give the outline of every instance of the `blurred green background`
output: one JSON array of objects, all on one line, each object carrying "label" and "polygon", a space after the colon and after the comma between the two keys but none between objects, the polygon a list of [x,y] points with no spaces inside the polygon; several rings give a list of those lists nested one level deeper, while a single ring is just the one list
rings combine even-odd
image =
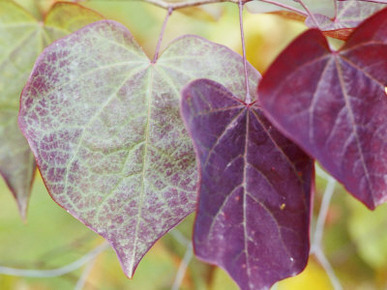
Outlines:
[{"label": "blurred green background", "polygon": [[[50,269],[63,266],[79,258],[102,243],[103,239],[73,218],[50,199],[39,175],[37,174],[28,211],[28,219],[25,224],[19,216],[15,202],[3,180],[0,180],[0,266],[4,266],[27,269]],[[349,195],[344,189],[337,185],[328,213],[324,235],[324,251],[341,283],[345,289],[387,289],[387,205],[380,206],[373,213]],[[184,256],[188,253],[186,242],[190,239],[194,217],[192,214],[174,230],[159,241],[142,260],[132,280],[128,280],[123,273],[114,252],[110,249],[103,252],[89,267],[90,272],[85,272],[86,266],[63,276],[52,278],[30,278],[0,275],[0,289],[74,289],[83,274],[86,278],[82,289],[171,289],[175,281]],[[168,24],[162,46],[163,49],[173,39],[184,34],[196,34],[215,42],[223,44],[241,54],[241,46],[237,6],[232,4],[225,3],[206,6],[205,10],[195,8],[174,12]],[[303,23],[273,15],[256,15],[245,12],[245,30],[248,59],[262,74],[274,59],[287,44],[305,29]],[[162,22],[166,14],[164,10],[146,3],[129,1],[87,1],[84,5],[101,13],[107,18],[117,20],[128,27],[150,58],[153,56]],[[236,285],[222,269],[202,263],[192,256],[178,289],[237,289]],[[328,276],[317,260],[312,255],[307,267],[301,275],[280,282],[273,288],[280,289],[332,289]],[[317,181],[312,230],[325,188],[326,182],[323,178],[318,177]],[[18,2],[32,11],[37,17],[41,17],[34,0],[19,0]],[[40,2],[42,7],[48,7],[53,1]]]}]

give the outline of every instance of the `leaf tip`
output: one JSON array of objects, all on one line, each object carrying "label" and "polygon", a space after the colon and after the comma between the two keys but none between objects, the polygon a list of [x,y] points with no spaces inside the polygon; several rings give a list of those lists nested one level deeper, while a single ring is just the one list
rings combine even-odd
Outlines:
[{"label": "leaf tip", "polygon": [[22,220],[25,224],[27,223],[27,219],[28,203],[28,199],[26,198],[17,198],[17,202],[18,210]]}]

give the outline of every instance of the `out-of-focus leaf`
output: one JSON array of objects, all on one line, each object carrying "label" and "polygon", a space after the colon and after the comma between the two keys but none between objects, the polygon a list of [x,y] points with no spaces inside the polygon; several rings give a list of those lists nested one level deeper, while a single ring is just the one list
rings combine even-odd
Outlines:
[{"label": "out-of-focus leaf", "polygon": [[79,2],[81,1],[73,0],[12,0],[16,3],[22,7],[36,18],[40,20],[44,20],[44,15],[46,15],[53,6],[58,2]]},{"label": "out-of-focus leaf", "polygon": [[331,51],[325,38],[319,30],[309,30],[292,43],[277,59],[267,72],[258,89],[261,103],[270,120],[286,135],[295,141],[307,152],[318,160],[325,169],[342,183],[357,198],[371,209],[387,200],[387,100],[385,90],[387,83],[387,8],[363,22],[352,35],[344,47],[338,51]]},{"label": "out-of-focus leaf", "polygon": [[227,290],[238,290],[239,288],[237,285],[224,270],[218,267],[215,267],[213,271],[213,275],[211,280],[211,284],[209,286],[209,290],[220,290],[218,289]]},{"label": "out-of-focus leaf", "polygon": [[[221,81],[233,92],[245,92],[244,85],[236,76],[243,73],[243,62],[240,56],[225,47],[208,42],[198,37],[183,37],[172,44],[155,63],[151,62],[136,43],[128,30],[118,23],[111,21],[102,21],[88,26],[48,47],[39,58],[22,96],[19,123],[31,146],[48,189],[55,201],[92,229],[106,238],[116,250],[126,275],[131,276],[142,257],[159,238],[195,209],[197,176],[193,149],[179,114],[180,89],[186,83],[201,76]],[[257,72],[250,66],[252,80],[258,78]]]},{"label": "out-of-focus leaf", "polygon": [[268,14],[271,14],[280,16],[286,19],[294,20],[302,22],[304,22],[306,18],[306,16],[303,16],[297,13],[296,13],[289,11],[283,10],[278,11],[268,12]]},{"label": "out-of-focus leaf", "polygon": [[209,21],[215,21],[219,20],[224,11],[224,7],[217,5],[213,6],[205,5],[200,5],[202,6],[197,6],[176,10],[186,15],[194,17],[197,19],[201,19]]},{"label": "out-of-focus leaf", "polygon": [[323,268],[318,263],[315,259],[313,255],[308,259],[308,264],[304,271],[298,275],[281,281],[277,283],[275,289],[280,290],[306,290],[310,289],[319,290],[327,290],[334,289],[330,281],[329,277]]},{"label": "out-of-focus leaf", "polygon": [[[334,37],[339,39],[346,40],[356,27],[367,18],[376,12],[386,7],[386,4],[380,4],[353,0],[337,2],[338,13],[337,11],[337,17],[333,19],[324,15],[320,14],[316,14],[315,17],[318,23],[318,28],[324,32],[328,36]],[[317,26],[316,25],[311,18],[307,18],[305,22],[307,26],[312,28]]]},{"label": "out-of-focus leaf", "polygon": [[372,212],[369,211],[358,203],[351,202],[351,214],[348,220],[348,229],[353,242],[355,244],[361,258],[376,270],[381,269],[387,269],[387,263],[387,204],[382,205]]},{"label": "out-of-focus leaf", "polygon": [[[309,227],[311,184],[313,173],[313,161],[293,143],[287,139],[272,126],[255,103],[246,104],[219,83],[201,78],[184,87],[181,112],[187,128],[192,137],[198,158],[200,174],[199,201],[194,232],[194,245],[196,255],[203,260],[220,266],[228,272],[242,289],[266,289],[279,280],[299,273],[306,265],[309,253]],[[243,75],[236,76],[237,81],[243,82]]]},{"label": "out-of-focus leaf", "polygon": [[0,8],[0,135],[0,172],[3,176],[17,201],[21,215],[25,217],[30,193],[30,189],[35,169],[35,162],[27,142],[20,132],[17,123],[17,115],[19,108],[19,97],[24,85],[27,80],[36,58],[46,45],[55,40],[78,29],[86,24],[102,19],[101,16],[87,9],[75,4],[57,4],[47,15],[43,24],[17,5],[10,1],[0,1]]},{"label": "out-of-focus leaf", "polygon": [[[314,13],[318,13],[324,15],[328,17],[333,17],[335,12],[334,7],[334,0],[304,0],[305,5]],[[264,13],[280,11],[291,11],[278,6],[273,4],[263,2],[259,1],[252,1],[245,4],[248,10],[253,13]],[[300,5],[297,1],[291,0],[279,0],[275,2],[286,5],[293,8],[303,11],[305,11],[302,5]]]}]

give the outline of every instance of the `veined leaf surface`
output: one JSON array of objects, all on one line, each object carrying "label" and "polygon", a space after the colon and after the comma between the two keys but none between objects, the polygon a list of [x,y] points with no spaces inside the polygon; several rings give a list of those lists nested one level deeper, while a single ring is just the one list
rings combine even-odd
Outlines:
[{"label": "veined leaf surface", "polygon": [[199,201],[194,233],[194,245],[196,255],[206,261],[223,267],[242,289],[266,289],[279,280],[298,274],[306,265],[309,253],[309,228],[311,189],[313,174],[313,161],[300,149],[276,130],[264,116],[256,103],[246,104],[219,83],[204,79],[200,79],[184,87],[181,112],[194,143],[199,163],[200,177]]},{"label": "veined leaf surface", "polygon": [[[315,17],[319,25],[319,29],[323,31],[326,35],[340,39],[346,40],[356,27],[362,22],[373,14],[387,6],[386,4],[372,3],[364,1],[352,0],[347,1],[339,1],[337,4],[337,17],[333,19],[324,15],[320,14],[316,14]],[[312,18],[307,18],[305,23],[309,27],[316,27],[316,24],[310,19]]]},{"label": "veined leaf surface", "polygon": [[56,4],[47,15],[45,21],[41,23],[27,12],[11,1],[0,1],[0,145],[0,171],[16,199],[23,218],[26,214],[31,184],[34,176],[35,166],[34,158],[24,137],[20,132],[17,123],[17,116],[19,108],[19,98],[24,85],[28,78],[36,58],[46,45],[59,38],[74,31],[87,24],[102,19],[101,16],[87,9],[75,4]]},{"label": "veined leaf surface", "polygon": [[283,133],[296,142],[307,152],[314,157],[358,199],[371,209],[387,200],[387,97],[386,93],[387,79],[387,8],[368,19],[355,30],[344,47],[338,51],[331,51],[325,38],[319,30],[309,30],[293,42],[277,59],[267,72],[258,89],[260,101],[270,119]]},{"label": "veined leaf surface", "polygon": [[[118,23],[111,21],[102,21],[90,25],[48,47],[39,58],[22,96],[19,124],[30,144],[47,187],[55,201],[110,242],[116,251],[126,274],[131,277],[139,261],[153,243],[195,209],[197,176],[194,151],[179,114],[180,90],[184,84],[202,75],[222,82],[233,92],[245,92],[243,78],[243,61],[239,55],[224,47],[193,36],[182,37],[169,46],[156,63],[152,63],[137,44],[128,30]],[[251,83],[255,83],[259,76],[258,72],[250,66]]]}]

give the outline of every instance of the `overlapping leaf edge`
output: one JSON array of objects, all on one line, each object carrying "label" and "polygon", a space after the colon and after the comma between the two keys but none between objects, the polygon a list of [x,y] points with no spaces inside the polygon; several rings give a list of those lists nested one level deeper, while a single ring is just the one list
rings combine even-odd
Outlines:
[{"label": "overlapping leaf edge", "polygon": [[[301,38],[306,38],[312,35],[319,35],[322,42],[324,39],[324,43],[319,44],[327,48],[327,53],[337,53],[346,48],[347,44],[356,36],[356,32],[361,29],[369,23],[369,20],[380,19],[383,14],[387,15],[387,7],[372,15],[361,23],[349,36],[347,40],[345,45],[336,52],[330,48],[327,40],[323,32],[316,28],[312,28],[305,32],[294,40],[278,57],[273,63],[266,73],[264,74],[263,79],[264,81],[268,72],[270,72],[279,61],[280,57],[283,60],[289,48]],[[312,153],[305,147],[302,141],[298,140],[290,133],[277,121],[276,117],[272,115],[266,110],[265,105],[263,105],[264,111],[269,120],[287,137],[295,142],[309,154],[314,157]],[[350,192],[354,197],[358,199],[366,206],[371,210],[375,210],[375,207],[387,201],[387,196],[385,196],[380,200],[371,202],[367,202],[361,199],[354,193]],[[330,171],[328,168],[327,171],[346,187],[346,185],[336,173]],[[259,95],[260,91],[260,85],[265,82],[261,82],[257,89]],[[352,42],[350,46],[353,46]],[[386,95],[387,97],[387,90]]]}]

